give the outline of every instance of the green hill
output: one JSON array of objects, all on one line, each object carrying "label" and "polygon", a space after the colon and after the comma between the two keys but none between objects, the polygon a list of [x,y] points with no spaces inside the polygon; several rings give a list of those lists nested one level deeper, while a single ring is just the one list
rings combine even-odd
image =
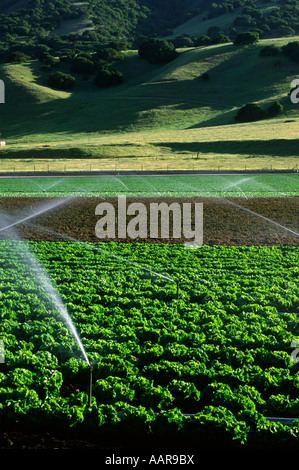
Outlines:
[{"label": "green hill", "polygon": [[[208,10],[203,9],[200,14],[192,16],[191,18],[175,27],[172,32],[168,37],[172,39],[182,35],[188,35],[192,37],[198,37],[208,34],[213,29],[217,28],[233,37],[234,33],[233,29],[236,29],[235,33],[250,29],[258,29],[261,36],[265,37],[274,36],[278,36],[278,29],[284,24],[286,24],[284,17],[285,11],[292,6],[295,9],[296,2],[289,3],[287,8],[287,3],[271,1],[258,0],[254,2],[233,2],[234,8],[230,10],[228,8],[221,14],[211,14],[212,7]],[[229,4],[222,1],[222,7]],[[264,27],[268,22],[269,28]],[[211,5],[217,5],[216,1]],[[272,18],[276,18],[275,23]],[[293,27],[295,23],[291,23]]]},{"label": "green hill", "polygon": [[189,35],[195,42],[200,36],[208,34],[213,39],[219,30],[225,33],[233,40],[238,33],[245,31],[257,31],[262,38],[290,36],[299,34],[299,0],[224,0],[165,0],[129,0],[87,0],[80,2],[73,0],[2,0],[0,18],[0,59],[6,57],[9,53],[18,49],[28,54],[32,58],[38,58],[42,50],[49,50],[54,54],[62,55],[82,51],[90,51],[107,43],[123,41],[135,49],[144,39],[150,37],[170,37],[174,39],[182,35]]},{"label": "green hill", "polygon": [[[49,72],[42,70],[40,61],[30,61],[24,64],[1,64],[0,75],[6,85],[6,103],[1,106],[1,118],[0,127],[7,144],[1,151],[1,158],[31,158],[35,157],[56,158],[145,157],[195,156],[199,152],[209,155],[226,155],[231,158],[262,156],[269,159],[277,158],[294,162],[298,154],[298,137],[295,132],[298,121],[298,107],[291,102],[288,94],[291,82],[296,76],[298,65],[282,54],[272,57],[260,57],[259,52],[267,44],[283,45],[299,37],[260,41],[258,45],[247,47],[236,47],[232,43],[198,48],[182,49],[178,58],[165,65],[153,65],[139,58],[136,51],[127,52],[124,60],[117,65],[124,75],[124,84],[102,90],[94,86],[92,77],[76,76],[76,87],[70,92],[60,91],[49,88],[46,83]],[[238,109],[249,102],[260,103],[265,109],[276,99],[285,107],[283,114],[275,118],[253,123],[237,124],[234,119]],[[68,73],[68,65],[64,63],[60,69]],[[209,80],[202,80],[202,73],[208,73]]]}]

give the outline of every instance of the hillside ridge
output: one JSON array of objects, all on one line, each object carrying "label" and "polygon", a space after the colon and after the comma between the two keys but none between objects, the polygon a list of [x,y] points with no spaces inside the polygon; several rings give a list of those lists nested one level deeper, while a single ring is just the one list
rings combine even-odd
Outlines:
[{"label": "hillside ridge", "polygon": [[[32,157],[51,158],[94,158],[118,155],[137,157],[155,155],[195,155],[199,152],[204,155],[235,154],[253,156],[270,155],[296,159],[298,144],[296,129],[298,125],[298,107],[292,104],[288,95],[296,64],[280,52],[278,56],[262,58],[259,51],[273,43],[280,46],[299,39],[297,35],[292,38],[261,40],[257,45],[246,48],[238,48],[231,43],[179,50],[179,56],[170,63],[162,65],[149,64],[138,56],[137,51],[131,51],[119,65],[125,76],[123,84],[105,89],[96,89],[90,77],[87,81],[77,76],[78,85],[70,92],[52,89],[45,84],[48,72],[42,71],[40,62],[36,60],[21,64],[5,64],[0,67],[7,84],[7,101],[2,110],[0,123],[3,137],[7,140],[7,147],[1,150],[2,158]],[[268,118],[256,123],[236,123],[235,117],[239,108],[249,102],[258,102],[265,110],[276,100],[283,104],[284,110],[281,116]],[[202,73],[209,74],[209,80],[202,80]],[[286,147],[285,138],[289,139]]]}]

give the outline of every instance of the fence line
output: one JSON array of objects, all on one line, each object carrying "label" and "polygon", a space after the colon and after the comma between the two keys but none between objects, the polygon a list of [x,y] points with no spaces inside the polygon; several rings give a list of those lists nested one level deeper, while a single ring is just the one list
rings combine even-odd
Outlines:
[{"label": "fence line", "polygon": [[0,172],[5,173],[32,173],[37,174],[42,172],[45,173],[54,173],[85,172],[95,173],[102,172],[112,172],[116,174],[123,172],[136,172],[141,173],[152,172],[172,172],[185,171],[216,172],[236,171],[240,172],[261,171],[270,172],[287,171],[298,172],[298,164],[295,165],[291,164],[281,167],[278,165],[270,164],[267,166],[260,167],[247,165],[215,165],[215,167],[198,165],[194,163],[187,165],[173,165],[169,163],[162,165],[149,165],[142,163],[138,165],[119,165],[115,164],[111,165],[93,164],[72,165],[70,162],[59,165],[59,161],[52,164],[49,163],[37,165],[37,164],[23,166],[21,165],[16,165],[9,167],[1,168],[1,162],[0,165]]}]

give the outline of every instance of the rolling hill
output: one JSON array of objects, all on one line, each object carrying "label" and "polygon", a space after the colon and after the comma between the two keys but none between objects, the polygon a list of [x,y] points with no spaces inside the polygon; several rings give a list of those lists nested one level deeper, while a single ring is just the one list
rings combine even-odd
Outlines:
[{"label": "rolling hill", "polygon": [[[279,36],[278,31],[287,12],[292,13],[298,2],[286,9],[285,3],[258,1],[253,5],[250,1],[226,2],[226,13],[215,11],[225,5],[204,1],[175,2],[176,7],[170,15],[170,0],[162,5],[154,0],[142,2],[133,2],[138,8],[129,28],[135,42],[157,15],[169,33],[168,38],[183,37],[191,39],[192,46],[181,48],[177,59],[165,64],[152,64],[139,57],[137,48],[123,48],[123,59],[114,61],[113,66],[123,74],[124,82],[120,85],[100,89],[94,85],[94,75],[72,73],[76,80],[75,89],[67,91],[51,88],[48,84],[49,74],[56,70],[69,74],[72,69],[67,48],[70,41],[87,57],[98,50],[101,39],[95,36],[97,30],[95,8],[98,2],[57,2],[55,8],[85,9],[86,16],[79,15],[77,19],[64,14],[43,39],[44,43],[39,45],[40,50],[56,53],[60,59],[58,65],[45,66],[32,52],[32,44],[21,38],[10,40],[10,48],[30,52],[28,60],[9,64],[4,58],[0,64],[0,78],[5,82],[6,102],[1,106],[0,129],[7,146],[1,149],[2,166],[6,168],[7,162],[18,159],[72,159],[79,168],[83,159],[112,165],[121,158],[124,166],[145,164],[148,169],[156,161],[180,168],[196,163],[198,168],[233,167],[268,168],[273,165],[279,168],[296,167],[298,154],[298,106],[291,102],[289,95],[291,81],[298,77],[298,63],[291,60],[281,52],[282,45],[299,39],[296,35]],[[212,43],[208,46],[196,46],[195,36],[221,31],[233,35],[239,31],[258,30],[261,25],[263,14],[265,19],[265,28],[274,21],[275,26],[266,33],[260,29],[262,39],[255,45],[248,47],[236,47],[232,42]],[[266,110],[276,100],[283,105],[283,113],[276,117],[248,123],[235,123],[236,112],[247,103],[258,103]],[[7,0],[2,15],[10,22],[12,11],[16,24],[24,10],[24,2]],[[133,12],[121,3],[113,18],[109,16],[113,11],[113,5],[103,1],[103,8],[116,28],[120,17],[126,18]],[[51,1],[28,2],[27,6],[47,13]],[[260,52],[267,44],[281,49],[278,55],[261,57]],[[253,23],[248,26],[237,25],[246,14]],[[92,18],[93,23],[88,31],[78,33],[79,22],[84,29]],[[124,39],[122,29],[118,35],[105,35],[106,39]],[[140,24],[136,15],[147,12]],[[28,23],[25,14],[23,25]],[[61,40],[56,34],[61,31]]]},{"label": "rolling hill", "polygon": [[[2,134],[7,142],[6,148],[1,150],[3,157],[44,157],[99,158],[105,156],[135,156],[190,155],[200,153],[210,155],[244,156],[251,157],[264,155],[272,158],[295,159],[298,153],[298,136],[295,131],[298,124],[298,107],[290,102],[288,95],[291,81],[296,77],[297,64],[282,55],[263,58],[258,53],[266,44],[272,44],[273,40],[263,40],[257,45],[240,49],[232,44],[215,45],[210,47],[183,49],[177,59],[165,65],[153,65],[139,58],[136,51],[131,51],[119,65],[125,77],[124,84],[107,89],[97,89],[91,79],[85,80],[78,76],[76,88],[71,92],[53,90],[46,85],[46,74],[37,60],[21,64],[5,64],[1,66],[1,73],[6,84],[6,103],[2,106],[1,121]],[[266,108],[276,99],[284,105],[283,115],[253,123],[236,124],[234,118],[238,109],[249,102],[257,102]],[[274,40],[278,46],[288,43],[289,38]],[[202,79],[202,73],[208,73],[210,78],[206,81]]]}]

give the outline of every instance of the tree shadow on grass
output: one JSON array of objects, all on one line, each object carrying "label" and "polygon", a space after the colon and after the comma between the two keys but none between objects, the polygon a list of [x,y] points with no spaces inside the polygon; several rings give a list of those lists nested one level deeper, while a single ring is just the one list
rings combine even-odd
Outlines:
[{"label": "tree shadow on grass", "polygon": [[271,139],[269,140],[261,140],[229,141],[229,140],[205,142],[161,142],[153,144],[159,147],[166,147],[171,149],[173,153],[191,152],[196,153],[206,153],[229,154],[242,154],[247,155],[251,154],[260,155],[266,155],[286,157],[291,156],[298,155],[298,151],[299,139]]}]

